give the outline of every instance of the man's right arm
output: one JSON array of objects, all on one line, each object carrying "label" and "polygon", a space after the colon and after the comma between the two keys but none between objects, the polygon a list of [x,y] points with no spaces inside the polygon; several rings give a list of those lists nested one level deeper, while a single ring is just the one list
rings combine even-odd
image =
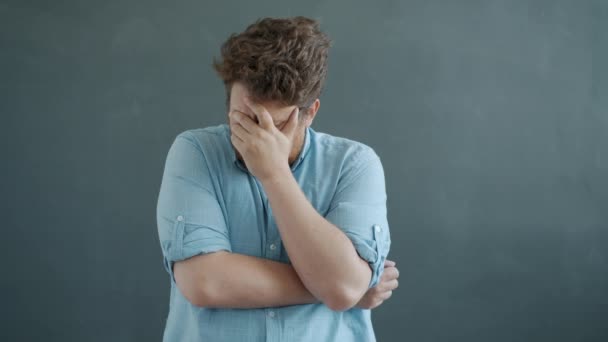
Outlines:
[{"label": "man's right arm", "polygon": [[206,307],[249,308],[311,303],[317,301],[304,286],[290,265],[264,259],[233,253],[229,237],[229,232],[222,209],[219,204],[206,158],[197,138],[190,131],[180,133],[173,142],[167,154],[157,205],[157,223],[159,236],[164,258],[164,266],[183,295],[193,304]]},{"label": "man's right arm", "polygon": [[224,308],[251,308],[272,307],[313,303],[319,302],[306,288],[291,265],[266,259],[222,251],[199,255],[180,261],[174,263],[174,274],[177,286],[186,299],[194,305],[203,307]]}]

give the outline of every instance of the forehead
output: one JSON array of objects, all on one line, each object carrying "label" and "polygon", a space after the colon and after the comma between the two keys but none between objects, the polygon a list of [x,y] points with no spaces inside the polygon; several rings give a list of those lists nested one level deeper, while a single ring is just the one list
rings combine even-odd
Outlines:
[{"label": "forehead", "polygon": [[[237,110],[253,117],[254,113],[249,110],[244,101],[244,97],[249,95],[247,88],[242,84],[236,81],[232,86],[230,96],[230,110]],[[280,122],[287,119],[295,106],[284,106],[275,102],[263,102],[262,104],[270,114],[274,122]]]}]

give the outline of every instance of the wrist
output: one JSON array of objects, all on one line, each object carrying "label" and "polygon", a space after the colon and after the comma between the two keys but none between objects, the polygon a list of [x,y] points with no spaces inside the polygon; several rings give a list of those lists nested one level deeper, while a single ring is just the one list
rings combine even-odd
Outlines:
[{"label": "wrist", "polygon": [[293,179],[293,175],[288,165],[287,164],[284,166],[273,170],[273,172],[264,177],[259,179],[262,184],[265,188],[279,185]]}]

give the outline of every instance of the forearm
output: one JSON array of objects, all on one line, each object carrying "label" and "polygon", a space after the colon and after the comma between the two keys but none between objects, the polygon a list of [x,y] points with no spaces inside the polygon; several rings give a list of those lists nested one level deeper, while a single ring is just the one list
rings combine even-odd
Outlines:
[{"label": "forearm", "polygon": [[306,288],[291,265],[266,259],[222,251],[198,256],[176,263],[174,269],[175,277],[179,287],[189,301],[198,306],[217,308],[260,308],[312,303],[319,302]]},{"label": "forearm", "polygon": [[359,257],[350,239],[337,227],[320,215],[310,203],[290,172],[263,183],[283,242],[292,263],[301,280],[314,296],[320,299],[334,310],[347,309],[359,300],[366,291],[371,278],[371,270],[368,264]]}]

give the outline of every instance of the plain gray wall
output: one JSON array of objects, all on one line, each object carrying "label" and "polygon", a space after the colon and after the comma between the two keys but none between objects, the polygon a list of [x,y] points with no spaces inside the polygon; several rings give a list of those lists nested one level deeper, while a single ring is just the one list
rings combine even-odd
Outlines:
[{"label": "plain gray wall", "polygon": [[210,66],[229,33],[239,32],[259,17],[304,15],[316,18],[333,40],[327,84],[313,128],[320,131],[361,141],[375,148],[385,167],[392,241],[391,257],[401,270],[400,287],[391,299],[372,313],[378,341],[608,341],[608,1],[266,1],[7,1],[0,1],[0,64],[2,254],[2,341],[160,341],[169,305],[169,279],[164,270],[156,229],[155,209],[165,157],[172,140],[181,130],[225,123],[224,88]]}]

